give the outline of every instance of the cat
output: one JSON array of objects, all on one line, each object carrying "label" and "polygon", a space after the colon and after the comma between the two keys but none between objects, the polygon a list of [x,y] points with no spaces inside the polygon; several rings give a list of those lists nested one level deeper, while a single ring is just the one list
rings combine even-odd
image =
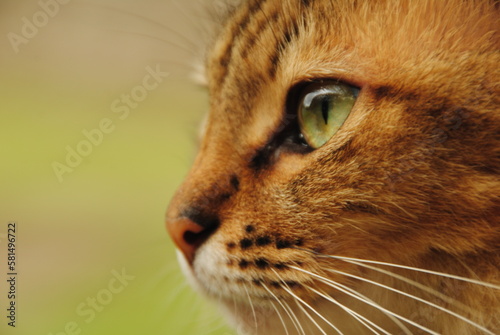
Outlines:
[{"label": "cat", "polygon": [[190,173],[170,204],[166,218],[168,230],[177,247],[181,266],[194,287],[219,305],[239,334],[289,335],[296,334],[500,334],[500,143],[499,84],[500,60],[498,26],[500,14],[497,0],[249,0],[230,6],[206,56],[206,77],[211,109],[202,132],[200,148]]}]

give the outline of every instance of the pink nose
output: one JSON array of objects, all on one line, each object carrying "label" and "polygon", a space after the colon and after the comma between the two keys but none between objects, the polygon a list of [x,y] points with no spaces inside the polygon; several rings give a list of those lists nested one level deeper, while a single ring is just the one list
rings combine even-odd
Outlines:
[{"label": "pink nose", "polygon": [[171,219],[167,220],[167,228],[170,235],[178,249],[184,254],[189,263],[193,263],[197,249],[203,244],[213,231],[213,229],[209,229],[187,218],[180,218],[178,219]]}]

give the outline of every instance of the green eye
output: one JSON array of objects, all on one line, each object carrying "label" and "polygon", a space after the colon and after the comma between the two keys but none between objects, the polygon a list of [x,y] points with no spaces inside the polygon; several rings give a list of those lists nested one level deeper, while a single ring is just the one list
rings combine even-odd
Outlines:
[{"label": "green eye", "polygon": [[333,82],[331,83],[313,83],[306,87],[302,94],[298,112],[299,125],[303,136],[308,145],[314,149],[321,147],[333,137],[343,124],[349,115],[355,103],[359,89],[342,83]]}]

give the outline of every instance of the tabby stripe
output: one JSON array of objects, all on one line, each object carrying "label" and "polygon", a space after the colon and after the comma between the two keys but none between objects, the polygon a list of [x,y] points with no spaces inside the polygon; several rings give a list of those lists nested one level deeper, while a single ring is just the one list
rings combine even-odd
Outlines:
[{"label": "tabby stripe", "polygon": [[273,79],[275,79],[276,74],[280,59],[285,53],[292,40],[297,37],[299,33],[298,23],[297,21],[293,21],[288,24],[284,34],[277,42],[274,48],[275,52],[271,58],[271,65],[268,71],[269,76]]},{"label": "tabby stripe", "polygon": [[244,44],[246,47],[241,54],[241,58],[247,58],[248,54],[252,51],[254,46],[255,46],[261,35],[269,29],[272,29],[272,25],[278,20],[279,16],[278,11],[273,12],[273,13],[269,18],[266,14],[265,11],[261,11],[264,17],[258,24],[258,28],[256,32],[248,37],[247,41]]},{"label": "tabby stripe", "polygon": [[399,88],[397,89],[394,87],[386,85],[375,87],[373,89],[374,97],[378,100],[386,99],[406,101],[414,101],[421,100],[420,95],[415,92],[411,91],[404,91]]},{"label": "tabby stripe", "polygon": [[375,206],[365,202],[363,202],[350,201],[343,204],[342,208],[344,211],[358,213],[366,213],[376,215],[380,215],[381,211],[376,207]]},{"label": "tabby stripe", "polygon": [[[287,27],[283,36],[281,40],[277,41],[277,43],[274,49],[276,53],[270,58],[271,64],[268,73],[271,79],[275,79],[276,74],[279,63],[279,61],[286,51],[287,47],[289,46],[293,39],[298,37],[299,33],[299,26],[298,28],[299,21],[292,18],[285,26]],[[307,14],[307,9],[311,6],[312,2],[311,0],[302,0],[298,3],[305,8],[301,12],[302,17],[305,18]]]},{"label": "tabby stripe", "polygon": [[236,42],[241,36],[243,32],[246,28],[250,21],[251,15],[252,17],[259,8],[268,0],[255,0],[253,4],[249,6],[249,8],[247,12],[240,21],[238,21],[234,24],[232,29],[233,33],[230,39],[224,52],[222,57],[219,62],[222,68],[222,73],[220,77],[220,81],[222,82],[226,79],[228,72],[232,59],[233,54],[232,53],[233,46]]},{"label": "tabby stripe", "polygon": [[310,0],[301,0],[301,4],[305,7],[306,7],[306,8],[310,6],[312,1]]}]

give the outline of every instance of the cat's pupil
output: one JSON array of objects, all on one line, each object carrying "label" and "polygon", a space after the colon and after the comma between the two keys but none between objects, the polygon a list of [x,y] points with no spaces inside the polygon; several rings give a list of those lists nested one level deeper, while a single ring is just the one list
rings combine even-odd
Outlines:
[{"label": "cat's pupil", "polygon": [[[346,120],[354,106],[359,89],[350,85],[342,83],[337,80],[323,80],[316,82],[308,83],[302,88],[303,92],[297,109],[299,131],[303,134],[305,141],[310,148],[317,149],[330,140],[340,128]],[[294,105],[289,102],[289,106]]]},{"label": "cat's pupil", "polygon": [[330,108],[330,102],[328,97],[326,96],[322,96],[321,99],[321,105],[322,115],[326,126],[328,123],[328,116]]}]

